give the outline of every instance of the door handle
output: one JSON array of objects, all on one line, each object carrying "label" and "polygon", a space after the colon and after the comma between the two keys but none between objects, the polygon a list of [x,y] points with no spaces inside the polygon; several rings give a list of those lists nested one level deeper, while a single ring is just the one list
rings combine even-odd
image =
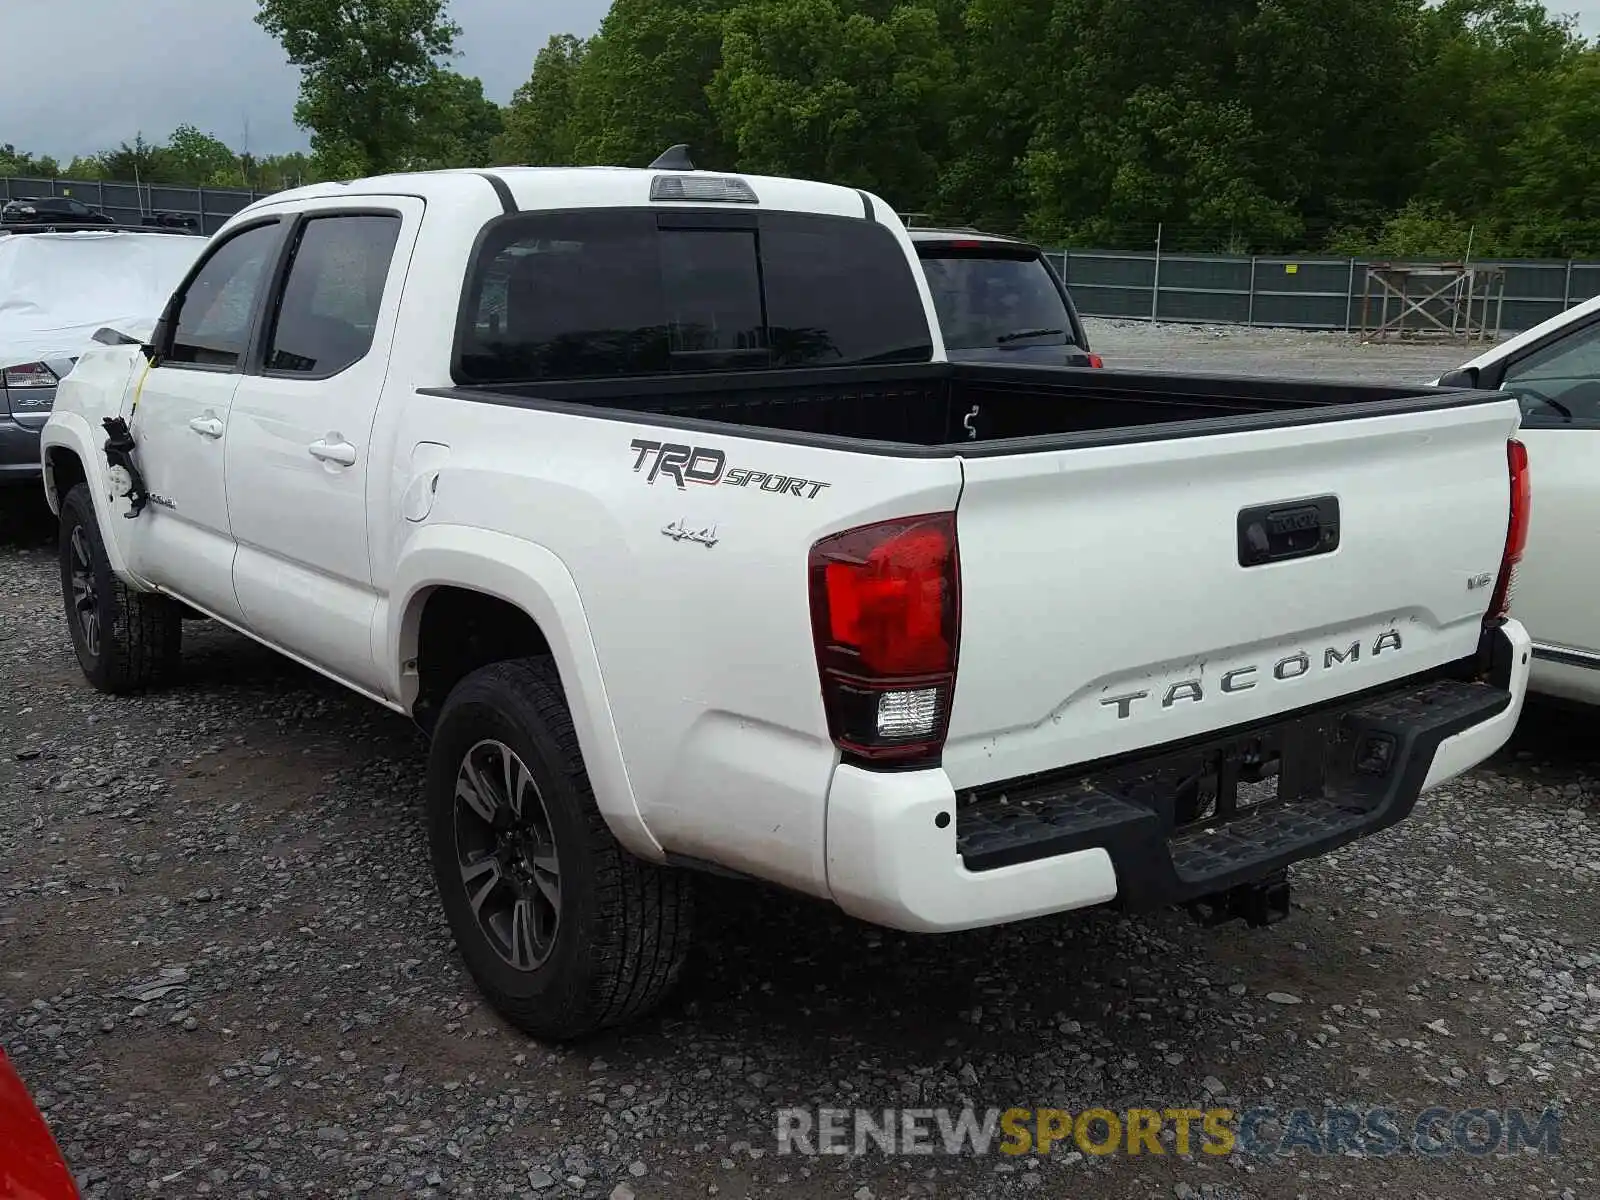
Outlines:
[{"label": "door handle", "polygon": [[213,416],[203,416],[192,419],[189,423],[191,430],[203,436],[214,439],[219,438],[223,435],[224,427],[220,419]]},{"label": "door handle", "polygon": [[321,461],[350,467],[356,462],[357,454],[355,446],[344,440],[331,441],[327,439],[319,439],[308,447],[309,454]]},{"label": "door handle", "polygon": [[1340,541],[1340,508],[1337,496],[1323,496],[1304,500],[1294,500],[1239,510],[1237,521],[1239,566],[1246,567],[1330,553],[1338,548]]}]

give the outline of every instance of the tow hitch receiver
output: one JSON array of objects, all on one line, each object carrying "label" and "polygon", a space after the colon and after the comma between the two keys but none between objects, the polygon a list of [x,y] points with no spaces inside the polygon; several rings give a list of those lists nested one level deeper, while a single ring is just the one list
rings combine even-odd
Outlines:
[{"label": "tow hitch receiver", "polygon": [[1290,913],[1290,888],[1287,870],[1280,870],[1259,880],[1191,901],[1186,906],[1194,919],[1204,927],[1214,927],[1235,919],[1242,919],[1252,928],[1264,927],[1285,919]]}]

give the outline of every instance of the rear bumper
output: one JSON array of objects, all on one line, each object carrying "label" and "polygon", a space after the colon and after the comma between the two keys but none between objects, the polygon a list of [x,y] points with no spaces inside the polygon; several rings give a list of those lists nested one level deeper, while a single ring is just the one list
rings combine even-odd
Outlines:
[{"label": "rear bumper", "polygon": [[1531,638],[1520,622],[1509,620],[1497,631],[1488,636],[1487,652],[1494,656],[1496,664],[1490,682],[1503,687],[1509,694],[1509,702],[1504,710],[1492,718],[1447,737],[1437,748],[1423,784],[1424,791],[1434,788],[1477,765],[1498,751],[1509,739],[1519,720],[1528,688],[1533,659]]},{"label": "rear bumper", "polygon": [[[1334,705],[1289,715],[1270,726],[1230,731],[1202,744],[1160,748],[1141,758],[986,787],[958,798],[942,770],[880,774],[843,765],[836,771],[827,806],[828,889],[842,909],[863,920],[910,931],[939,932],[988,926],[1114,901],[1132,910],[1162,907],[1224,892],[1393,825],[1409,815],[1419,795],[1487,759],[1507,741],[1522,711],[1532,647],[1522,625],[1512,621],[1485,635],[1478,678],[1439,674]],[[1223,819],[1214,811],[1199,822],[1180,819],[1182,786],[1200,770],[1234,773],[1248,755],[1277,762],[1280,798]]]}]

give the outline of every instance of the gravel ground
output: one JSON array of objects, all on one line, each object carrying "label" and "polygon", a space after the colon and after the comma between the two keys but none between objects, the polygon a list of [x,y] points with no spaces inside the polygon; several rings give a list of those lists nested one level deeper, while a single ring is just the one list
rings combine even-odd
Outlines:
[{"label": "gravel ground", "polygon": [[[680,993],[660,1017],[577,1049],[543,1047],[510,1030],[482,1005],[455,958],[433,894],[419,816],[422,743],[407,723],[221,629],[190,625],[182,684],[158,696],[114,701],[82,682],[62,622],[47,513],[12,497],[0,542],[0,1040],[34,1091],[90,1200],[146,1196],[541,1196],[1056,1197],[1584,1197],[1600,1194],[1593,1110],[1600,1097],[1600,954],[1592,943],[1600,864],[1600,756],[1591,715],[1532,705],[1513,744],[1494,763],[1427,797],[1408,823],[1295,871],[1297,912],[1270,930],[1200,929],[1176,913],[1137,919],[1095,912],[975,934],[920,939],[870,929],[803,901],[711,881],[696,958]],[[1564,1110],[1560,1153],[1435,1158],[1130,1156],[805,1158],[775,1154],[774,1109],[786,1106],[960,1106],[1274,1106]],[[1240,356],[1267,372],[1418,377],[1459,361],[1460,351],[1362,348],[1334,338],[1096,324],[1094,343],[1113,363],[1239,369]]]},{"label": "gravel ground", "polygon": [[1490,343],[1471,344],[1416,340],[1363,345],[1356,335],[1220,325],[1177,325],[1086,318],[1085,323],[1091,346],[1105,358],[1108,366],[1130,369],[1275,375],[1281,377],[1349,379],[1376,381],[1426,382],[1484,352]]}]

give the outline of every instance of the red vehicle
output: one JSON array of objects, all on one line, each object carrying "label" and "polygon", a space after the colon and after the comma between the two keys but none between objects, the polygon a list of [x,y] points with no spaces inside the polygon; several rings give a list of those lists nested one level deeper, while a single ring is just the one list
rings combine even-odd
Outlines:
[{"label": "red vehicle", "polygon": [[34,1104],[30,1094],[2,1050],[0,1050],[0,1200],[81,1200],[73,1175],[63,1158],[46,1123]]}]

